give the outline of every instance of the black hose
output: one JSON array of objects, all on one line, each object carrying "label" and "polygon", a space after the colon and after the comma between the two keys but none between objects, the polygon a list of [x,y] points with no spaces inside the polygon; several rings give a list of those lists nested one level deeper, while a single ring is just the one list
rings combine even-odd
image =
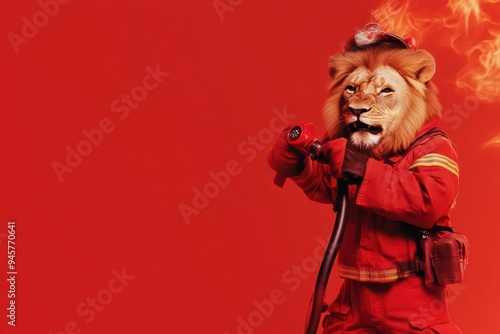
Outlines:
[{"label": "black hose", "polygon": [[319,271],[312,300],[312,304],[305,333],[308,334],[316,334],[319,324],[324,305],[324,299],[326,288],[333,264],[342,240],[345,228],[348,209],[348,186],[346,181],[338,179],[337,204],[336,202],[337,213],[334,228]]}]

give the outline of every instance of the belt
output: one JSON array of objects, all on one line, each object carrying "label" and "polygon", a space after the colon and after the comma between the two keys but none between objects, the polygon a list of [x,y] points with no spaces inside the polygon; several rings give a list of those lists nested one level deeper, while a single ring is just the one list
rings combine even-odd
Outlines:
[{"label": "belt", "polygon": [[362,282],[392,282],[405,277],[411,276],[423,271],[424,267],[423,261],[415,260],[396,262],[396,267],[387,269],[359,268],[339,265],[339,274],[342,278],[354,280]]}]

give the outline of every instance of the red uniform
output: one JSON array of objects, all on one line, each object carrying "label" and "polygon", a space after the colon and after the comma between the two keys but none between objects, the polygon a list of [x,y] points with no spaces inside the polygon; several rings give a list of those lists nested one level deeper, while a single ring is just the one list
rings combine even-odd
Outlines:
[{"label": "red uniform", "polygon": [[[460,333],[459,329],[450,322],[446,305],[446,287],[426,288],[422,275],[407,264],[419,260],[416,241],[418,228],[431,228],[434,224],[450,226],[449,210],[453,207],[458,192],[459,172],[457,153],[453,144],[444,136],[433,136],[421,141],[402,156],[396,155],[386,161],[368,160],[363,180],[359,185],[349,186],[350,202],[347,225],[338,256],[339,274],[345,281],[336,300],[330,306],[323,333]],[[324,203],[331,203],[336,196],[336,180],[331,174],[329,166],[307,159],[305,168],[301,174],[292,178],[298,186],[302,188],[310,199]],[[436,125],[437,119],[426,123],[415,138],[421,135]],[[429,313],[430,308],[435,312]]]}]

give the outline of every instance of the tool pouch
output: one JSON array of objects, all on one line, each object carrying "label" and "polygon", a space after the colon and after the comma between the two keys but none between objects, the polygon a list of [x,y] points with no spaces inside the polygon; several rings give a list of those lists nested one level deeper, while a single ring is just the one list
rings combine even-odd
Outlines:
[{"label": "tool pouch", "polygon": [[464,272],[467,265],[470,249],[468,241],[465,235],[454,231],[450,228],[444,228],[447,230],[421,230],[421,238],[424,263],[424,274],[426,286],[431,287],[438,285],[456,284],[462,282],[464,278]]}]

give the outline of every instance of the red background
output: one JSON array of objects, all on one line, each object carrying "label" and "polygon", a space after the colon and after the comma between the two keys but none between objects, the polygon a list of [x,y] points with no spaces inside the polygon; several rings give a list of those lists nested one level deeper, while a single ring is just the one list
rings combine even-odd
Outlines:
[{"label": "red background", "polygon": [[[329,206],[311,202],[289,181],[282,190],[272,184],[273,175],[264,158],[271,145],[263,142],[254,159],[238,150],[239,145],[249,148],[249,136],[256,136],[270,126],[274,108],[296,115],[294,122],[314,122],[318,133],[323,131],[321,108],[326,96],[328,56],[340,51],[340,45],[370,19],[370,12],[382,1],[242,1],[220,19],[211,1],[72,1],[59,7],[59,12],[16,52],[6,36],[10,31],[20,35],[24,16],[31,18],[41,9],[37,1],[6,1],[0,3],[1,29],[2,120],[0,124],[0,220],[1,266],[7,276],[6,236],[8,219],[17,221],[17,327],[7,326],[7,284],[0,284],[1,331],[5,333],[60,333],[73,320],[84,333],[237,333],[238,317],[246,318],[258,309],[252,302],[267,300],[274,289],[282,290],[284,298],[253,332],[258,333],[300,333],[317,272],[297,282],[301,284],[295,292],[281,276],[313,254],[317,237],[328,239],[334,217]],[[499,253],[498,192],[500,185],[498,148],[481,149],[481,144],[500,133],[500,104],[483,102],[458,126],[443,121],[442,126],[458,147],[461,160],[461,192],[453,216],[456,229],[468,234],[473,251],[465,282],[450,308],[452,319],[466,333],[491,333],[497,326],[499,292],[496,259]],[[438,69],[435,78],[444,110],[463,103],[466,97],[455,90],[455,75],[467,61],[436,35],[420,45],[435,56]],[[64,164],[67,144],[73,148],[85,138],[81,131],[95,129],[103,118],[110,118],[116,127],[71,173],[65,173],[60,183],[51,167],[54,160]],[[110,103],[143,82],[147,65],[171,73],[123,121],[111,110]],[[209,173],[221,171],[234,159],[242,170],[187,223],[178,208],[181,203],[192,206],[195,188],[202,190],[212,180]],[[89,324],[76,311],[77,306],[107,287],[112,277],[112,269],[135,276]],[[334,269],[330,285],[330,302],[339,287],[339,280]],[[497,5],[493,17],[500,19]]]}]

